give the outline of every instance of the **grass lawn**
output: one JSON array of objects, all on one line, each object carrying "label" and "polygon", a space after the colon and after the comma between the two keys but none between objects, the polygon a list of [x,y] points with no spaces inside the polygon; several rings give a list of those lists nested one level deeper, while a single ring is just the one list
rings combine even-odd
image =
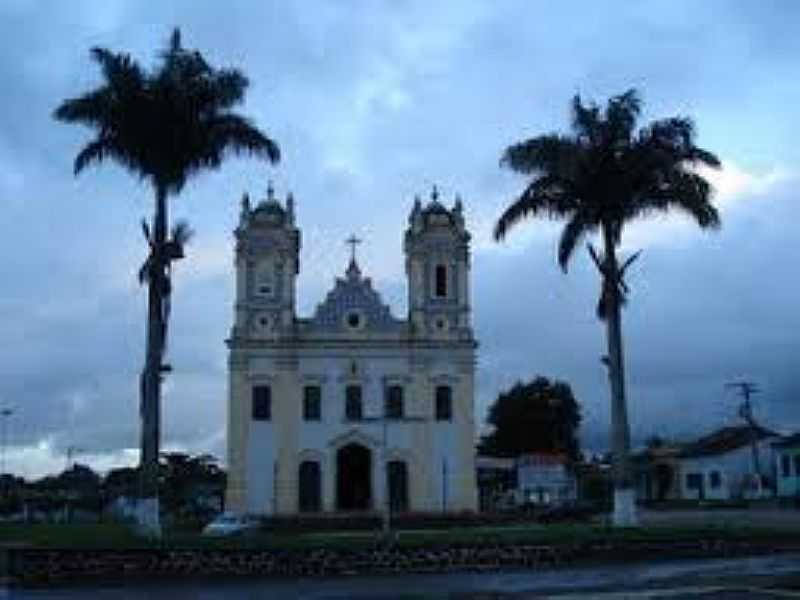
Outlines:
[{"label": "grass lawn", "polygon": [[[324,549],[354,549],[375,547],[379,532],[361,531],[346,531],[294,534],[275,534],[263,533],[231,538],[208,538],[195,533],[167,531],[162,541],[151,541],[138,537],[126,526],[113,524],[32,524],[0,524],[0,544],[23,544],[37,547],[86,549],[95,548],[121,549],[148,548],[187,549],[192,548],[258,548],[295,550]],[[658,526],[621,530],[594,525],[578,524],[519,524],[503,526],[463,527],[447,529],[407,530],[398,532],[398,545],[402,547],[433,547],[447,545],[487,545],[515,543],[554,545],[610,541],[653,542],[710,538],[731,540],[800,541],[800,530],[792,528],[720,525],[712,526]]]}]

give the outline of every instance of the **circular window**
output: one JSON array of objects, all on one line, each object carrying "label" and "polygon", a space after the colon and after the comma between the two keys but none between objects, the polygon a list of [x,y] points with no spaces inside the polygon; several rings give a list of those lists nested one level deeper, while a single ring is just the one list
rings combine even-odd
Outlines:
[{"label": "circular window", "polygon": [[353,312],[348,314],[347,318],[347,322],[348,326],[354,329],[360,327],[361,323],[361,316],[357,313]]},{"label": "circular window", "polygon": [[274,321],[269,314],[261,313],[255,316],[254,324],[258,331],[263,332],[267,332],[273,327]]}]

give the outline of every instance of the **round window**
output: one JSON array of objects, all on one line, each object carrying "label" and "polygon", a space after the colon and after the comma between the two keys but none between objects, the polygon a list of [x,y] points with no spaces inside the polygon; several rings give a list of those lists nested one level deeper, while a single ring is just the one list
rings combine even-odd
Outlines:
[{"label": "round window", "polygon": [[354,329],[360,327],[361,323],[361,316],[357,313],[353,312],[348,314],[347,319],[348,326]]}]

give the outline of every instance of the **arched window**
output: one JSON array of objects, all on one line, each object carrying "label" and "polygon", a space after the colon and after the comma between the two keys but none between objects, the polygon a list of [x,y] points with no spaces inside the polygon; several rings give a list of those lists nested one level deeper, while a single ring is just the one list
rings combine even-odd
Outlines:
[{"label": "arched window", "polygon": [[320,386],[313,385],[311,386],[304,386],[303,407],[303,418],[307,421],[321,421],[321,390]]},{"label": "arched window", "polygon": [[267,385],[257,385],[252,388],[252,416],[253,420],[267,421],[271,420],[271,388]]},{"label": "arched window", "polygon": [[321,509],[321,473],[319,463],[315,461],[311,461],[307,460],[302,462],[299,467],[298,480],[299,478],[299,488],[298,507],[300,512],[319,512]]},{"label": "arched window", "polygon": [[437,421],[450,421],[452,418],[452,387],[445,385],[436,386],[435,393],[435,416]]},{"label": "arched window", "polygon": [[346,386],[345,411],[345,416],[347,420],[361,420],[363,416],[362,397],[362,391],[361,386],[355,385]]},{"label": "arched window", "polygon": [[259,264],[256,271],[255,291],[257,296],[268,297],[272,297],[275,290],[275,271],[273,265],[268,262],[264,262]]},{"label": "arched window", "polygon": [[402,386],[396,385],[392,385],[386,388],[385,405],[385,417],[388,419],[402,419],[404,415],[404,411],[403,390]]},{"label": "arched window", "polygon": [[435,296],[439,298],[447,297],[448,293],[447,276],[447,267],[442,264],[437,264],[435,268]]},{"label": "arched window", "polygon": [[389,504],[391,512],[405,512],[409,510],[408,499],[408,472],[406,462],[399,460],[393,460],[388,463],[387,470],[389,497]]}]

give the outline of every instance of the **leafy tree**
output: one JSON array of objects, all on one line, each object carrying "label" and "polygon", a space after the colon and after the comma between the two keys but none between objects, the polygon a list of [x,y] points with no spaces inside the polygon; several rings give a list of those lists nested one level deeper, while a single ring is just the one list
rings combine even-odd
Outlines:
[{"label": "leafy tree", "polygon": [[171,369],[164,363],[171,292],[171,265],[182,257],[190,232],[185,224],[179,224],[169,233],[167,198],[180,193],[188,179],[205,170],[218,168],[229,153],[255,155],[273,163],[279,160],[279,147],[247,119],[231,110],[243,99],[249,80],[237,69],[213,69],[198,51],[183,49],[179,30],[175,29],[156,69],[146,70],[128,55],[97,47],[90,52],[102,70],[103,84],[79,97],[66,100],[55,110],[54,117],[60,121],[83,124],[96,131],[96,135],[76,156],[74,166],[76,175],[92,164],[113,160],[151,185],[156,200],[152,226],[142,222],[150,253],[140,273],[140,280],[148,285],[148,318],[146,359],[140,382],[142,428],[140,526],[147,534],[160,535],[157,494],[160,433],[160,388],[163,375]]},{"label": "leafy tree", "polygon": [[222,494],[225,483],[225,472],[219,467],[217,459],[213,456],[206,454],[195,456],[180,452],[170,452],[161,454],[161,496],[167,509],[175,513],[185,510],[190,505],[193,493],[203,491]]},{"label": "leafy tree", "polygon": [[479,453],[492,456],[515,457],[525,453],[548,452],[560,452],[565,454],[573,461],[579,460],[580,454],[577,432],[581,419],[579,407],[568,384],[560,381],[551,381],[544,377],[537,377],[528,383],[517,383],[507,391],[500,394],[489,410],[488,423],[495,427],[493,431],[480,440]]},{"label": "leafy tree", "polygon": [[628,287],[624,279],[625,272],[638,256],[638,252],[623,261],[617,255],[624,226],[631,221],[653,214],[677,210],[690,216],[702,228],[717,228],[720,223],[718,212],[711,203],[712,187],[696,170],[697,166],[717,167],[721,164],[715,155],[695,145],[695,131],[691,119],[675,117],[655,121],[636,131],[641,103],[635,89],[609,100],[604,110],[594,104],[585,105],[578,95],[572,101],[572,135],[550,134],[538,136],[507,147],[500,164],[530,178],[529,184],[499,218],[494,233],[496,241],[504,239],[509,231],[528,217],[546,217],[566,220],[558,248],[558,262],[565,272],[577,246],[589,234],[600,233],[604,250],[599,254],[590,243],[587,250],[601,275],[602,285],[596,313],[607,327],[607,356],[602,358],[607,367],[611,392],[611,434],[614,463],[614,524],[622,526],[636,523],[632,472],[629,459],[630,437],[626,403],[621,321],[621,308],[627,299]]},{"label": "leafy tree", "polygon": [[133,496],[137,493],[140,480],[140,470],[136,467],[121,467],[109,470],[103,481],[103,485],[106,495],[111,498],[119,496]]}]

